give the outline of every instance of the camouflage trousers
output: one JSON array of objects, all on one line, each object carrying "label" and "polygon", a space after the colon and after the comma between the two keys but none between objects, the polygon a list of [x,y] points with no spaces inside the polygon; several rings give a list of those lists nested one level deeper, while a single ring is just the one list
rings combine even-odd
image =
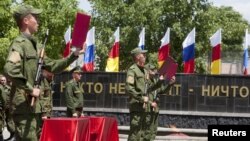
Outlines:
[{"label": "camouflage trousers", "polygon": [[42,125],[42,123],[41,114],[29,113],[31,114],[15,114],[13,115],[13,119],[15,124],[16,132],[16,141],[39,141]]},{"label": "camouflage trousers", "polygon": [[1,109],[0,112],[0,131],[2,134],[2,130],[4,126],[4,113]]},{"label": "camouflage trousers", "polygon": [[5,118],[6,124],[8,131],[14,133],[15,131],[15,127],[13,119],[13,116],[9,109],[7,109],[5,110],[6,116]]},{"label": "camouflage trousers", "polygon": [[158,120],[158,114],[153,112],[131,112],[130,115],[130,129],[129,134],[128,141],[153,141],[155,137],[157,132]]}]

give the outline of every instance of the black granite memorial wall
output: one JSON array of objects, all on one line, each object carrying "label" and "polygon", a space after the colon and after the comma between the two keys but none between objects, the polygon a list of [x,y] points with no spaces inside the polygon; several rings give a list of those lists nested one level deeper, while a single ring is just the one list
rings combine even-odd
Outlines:
[{"label": "black granite memorial wall", "polygon": [[[208,124],[212,123],[219,124],[234,124],[243,123],[250,124],[250,117],[246,116],[242,117],[237,116],[237,114],[248,114],[250,111],[250,77],[246,76],[218,75],[180,74],[176,74],[176,83],[168,93],[162,94],[160,96],[160,109],[165,113],[160,115],[160,126],[167,126],[174,123],[185,128],[203,128]],[[84,90],[84,102],[85,108],[108,109],[116,109],[117,112],[120,109],[127,109],[127,99],[128,97],[125,93],[125,85],[126,73],[116,73],[94,72],[92,73],[83,73],[81,83]],[[54,93],[53,97],[54,107],[65,107],[65,103],[64,94],[63,94],[65,82],[72,78],[70,73],[63,73],[61,74],[55,75],[54,82]],[[119,120],[119,125],[128,125],[128,113],[111,112],[111,113],[103,111],[102,114],[117,116]],[[168,114],[168,111],[180,111],[187,112],[187,114],[183,115]],[[223,113],[228,114],[233,116],[216,116],[216,113],[220,114]],[[90,115],[100,114],[100,112],[91,112],[86,113]],[[192,112],[197,113],[201,112],[204,114],[188,114],[188,112]],[[210,115],[211,111],[214,115]]]}]

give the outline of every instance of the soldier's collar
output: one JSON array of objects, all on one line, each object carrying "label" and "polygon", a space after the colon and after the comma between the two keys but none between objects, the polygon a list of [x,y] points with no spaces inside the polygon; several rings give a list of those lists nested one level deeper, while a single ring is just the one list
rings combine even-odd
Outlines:
[{"label": "soldier's collar", "polygon": [[22,36],[29,39],[30,40],[36,42],[38,40],[33,36],[24,32],[21,32]]}]

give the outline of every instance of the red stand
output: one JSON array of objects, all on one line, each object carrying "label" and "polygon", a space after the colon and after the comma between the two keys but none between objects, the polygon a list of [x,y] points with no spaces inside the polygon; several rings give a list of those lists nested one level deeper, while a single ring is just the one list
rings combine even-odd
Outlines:
[{"label": "red stand", "polygon": [[82,118],[56,118],[46,119],[44,122],[41,136],[40,141],[93,141],[119,141],[117,125],[116,119],[111,117],[84,117]]}]

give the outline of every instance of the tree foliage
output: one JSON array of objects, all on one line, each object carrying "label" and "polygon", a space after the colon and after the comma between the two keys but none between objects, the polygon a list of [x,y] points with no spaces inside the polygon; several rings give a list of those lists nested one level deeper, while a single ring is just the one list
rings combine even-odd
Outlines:
[{"label": "tree foliage", "polygon": [[[46,52],[48,56],[52,58],[57,59],[62,57],[62,53],[65,46],[63,37],[65,32],[69,25],[73,25],[75,19],[76,11],[81,11],[77,7],[78,3],[77,0],[59,0],[61,1],[53,0],[41,0],[37,1],[31,0],[23,0],[23,3],[33,5],[34,7],[43,9],[43,11],[39,18],[39,31],[37,34],[40,42],[43,43],[44,41],[44,36],[47,29],[49,29],[49,36],[48,41],[46,45]],[[4,2],[0,2],[0,32],[0,70],[2,71],[5,61],[7,57],[8,49],[12,41],[19,33],[18,29],[12,17],[13,10],[16,8],[17,2],[13,0],[5,0]]]},{"label": "tree foliage", "polygon": [[[171,27],[171,38],[170,42],[171,46],[170,53],[180,64],[179,71],[182,71],[182,43],[189,32],[195,27],[196,29],[196,49],[195,53],[196,63],[196,73],[205,73],[207,69],[206,63],[208,59],[203,57],[204,55],[209,56],[211,52],[211,47],[209,41],[210,36],[215,33],[218,28],[222,28],[223,30],[222,34],[223,38],[223,50],[240,50],[244,33],[244,29],[248,27],[247,23],[238,12],[236,12],[230,7],[224,7],[218,8],[213,6],[205,0],[145,0],[114,0],[110,1],[106,0],[90,0],[93,7],[92,16],[92,25],[96,27],[97,44],[96,42],[97,50],[97,54],[102,58],[101,60],[107,60],[109,50],[113,43],[111,39],[113,33],[119,25],[121,29],[120,42],[121,46],[120,51],[120,66],[121,70],[126,70],[132,62],[132,58],[130,57],[130,50],[138,46],[139,39],[138,37],[142,27],[146,27],[146,42],[145,44],[146,48],[150,53],[149,62],[157,62],[157,51],[160,45],[160,41],[167,29],[167,27]],[[107,62],[103,61],[101,68],[105,67],[106,63]]]},{"label": "tree foliage", "polygon": [[[120,67],[121,71],[126,70],[132,63],[132,59],[129,52],[134,48],[138,46],[139,38],[139,34],[144,26],[146,29],[146,48],[149,52],[148,62],[152,62],[156,64],[157,60],[157,52],[160,45],[160,41],[169,26],[171,28],[170,37],[170,46],[171,44],[170,54],[179,62],[179,71],[182,72],[182,43],[189,32],[195,27],[196,29],[196,46],[195,50],[196,70],[197,73],[205,73],[207,69],[206,64],[211,53],[211,47],[209,41],[210,36],[215,33],[218,28],[222,28],[222,45],[223,51],[241,51],[244,33],[244,29],[249,27],[247,21],[243,19],[241,15],[230,7],[222,7],[218,8],[213,6],[205,0],[118,0],[91,0],[92,8],[92,13],[91,26],[96,26],[96,41],[97,55],[101,57],[101,70],[104,70],[109,51],[115,39],[111,38],[118,25],[121,29],[120,36]],[[41,42],[43,42],[46,29],[50,29],[49,39],[46,48],[47,55],[52,58],[60,58],[64,47],[63,36],[68,26],[73,25],[78,4],[76,0],[41,0],[37,1],[31,0],[23,0],[23,2],[43,9],[43,12],[40,16],[40,28],[37,34]],[[19,34],[11,14],[16,5],[15,0],[5,0],[0,2],[0,70],[2,70],[7,54],[8,47],[15,36]]]}]

